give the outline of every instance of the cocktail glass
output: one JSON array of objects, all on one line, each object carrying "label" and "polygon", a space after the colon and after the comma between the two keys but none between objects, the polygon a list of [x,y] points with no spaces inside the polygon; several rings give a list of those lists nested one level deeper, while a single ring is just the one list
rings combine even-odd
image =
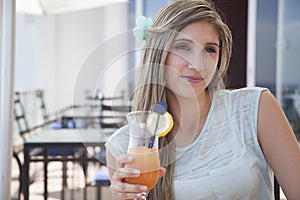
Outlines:
[{"label": "cocktail glass", "polygon": [[[158,137],[149,129],[149,116],[160,115],[152,111],[136,111],[128,114],[127,119],[129,124],[130,136],[128,150],[129,155],[133,156],[134,160],[132,163],[126,165],[126,167],[133,168],[140,170],[141,172],[140,176],[133,178],[127,178],[126,182],[133,184],[138,184],[147,186],[149,192],[156,184],[159,178],[160,164],[158,149]],[[153,124],[156,120],[150,120]],[[146,195],[145,196],[141,199],[146,199]]]}]

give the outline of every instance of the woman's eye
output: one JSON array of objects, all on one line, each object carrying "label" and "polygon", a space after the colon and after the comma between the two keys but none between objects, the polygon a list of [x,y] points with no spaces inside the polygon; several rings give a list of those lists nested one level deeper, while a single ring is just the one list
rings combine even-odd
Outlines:
[{"label": "woman's eye", "polygon": [[216,49],[211,47],[206,47],[208,48],[204,48],[204,51],[208,53],[215,53],[218,51]]},{"label": "woman's eye", "polygon": [[187,50],[188,52],[189,48],[187,45],[176,45],[175,48],[181,50]]}]

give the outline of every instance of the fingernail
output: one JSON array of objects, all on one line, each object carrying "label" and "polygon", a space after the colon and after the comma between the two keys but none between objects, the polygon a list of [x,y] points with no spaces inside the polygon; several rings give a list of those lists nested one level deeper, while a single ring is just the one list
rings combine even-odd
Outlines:
[{"label": "fingernail", "polygon": [[147,196],[146,192],[141,192],[143,193],[138,193],[136,194],[137,198],[142,200],[146,200],[146,194]]},{"label": "fingernail", "polygon": [[133,174],[139,176],[140,174],[140,170],[138,170],[134,169],[132,172]]},{"label": "fingernail", "polygon": [[133,159],[133,156],[127,156],[126,160],[127,158],[127,161],[133,161],[134,157]]},{"label": "fingernail", "polygon": [[137,193],[136,196],[138,199],[141,198],[142,194],[141,193]]},{"label": "fingernail", "polygon": [[141,186],[140,189],[142,191],[147,191],[147,187],[145,186]]}]

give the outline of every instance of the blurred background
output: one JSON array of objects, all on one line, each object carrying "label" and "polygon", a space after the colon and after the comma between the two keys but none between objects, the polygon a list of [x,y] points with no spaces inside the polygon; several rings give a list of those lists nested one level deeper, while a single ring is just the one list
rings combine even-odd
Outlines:
[{"label": "blurred background", "polygon": [[[173,0],[100,0],[96,1],[64,0],[16,0],[15,27],[14,90],[22,95],[22,102],[28,118],[29,126],[33,127],[45,123],[45,113],[55,113],[60,110],[75,105],[87,105],[93,100],[93,105],[105,97],[115,97],[122,96],[122,104],[129,104],[132,96],[136,70],[139,64],[140,48],[136,47],[134,38],[132,34],[136,16],[141,15],[153,18],[160,8]],[[260,86],[269,88],[281,104],[298,138],[300,133],[300,36],[300,1],[296,0],[213,0],[227,22],[232,31],[234,40],[232,60],[230,64],[227,80],[227,88],[238,88],[246,86]],[[43,91],[43,101],[47,106],[47,110],[41,110],[40,99],[36,98],[36,91]],[[16,122],[14,120],[14,142],[20,135]],[[12,187],[12,195],[16,197],[17,187]]]},{"label": "blurred background", "polygon": [[[38,88],[45,90],[45,98],[50,111],[58,109],[68,105],[74,101],[83,101],[79,97],[74,100],[74,93],[83,95],[86,90],[92,92],[98,90],[109,96],[124,90],[129,98],[133,86],[135,69],[138,65],[139,50],[134,49],[134,39],[129,31],[134,27],[135,17],[140,14],[154,18],[157,11],[172,0],[139,0],[115,1],[89,9],[87,6],[81,10],[67,6],[70,1],[53,1],[46,12],[27,8],[29,4],[22,8],[21,0],[17,1],[16,28],[15,57],[15,90],[30,90]],[[233,32],[234,41],[233,56],[229,70],[228,80],[228,88],[236,88],[246,86],[266,86],[282,101],[294,94],[298,94],[300,88],[299,67],[300,40],[296,33],[300,30],[300,18],[299,13],[300,3],[296,0],[241,0],[215,0],[217,7],[219,7]],[[96,58],[92,58],[91,54],[97,48],[103,51]],[[115,49],[122,49],[122,55],[115,55]],[[126,81],[119,84],[126,73]],[[120,35],[128,40],[118,40]],[[87,73],[83,73],[83,68],[89,68]],[[129,53],[128,50],[135,50]]]}]

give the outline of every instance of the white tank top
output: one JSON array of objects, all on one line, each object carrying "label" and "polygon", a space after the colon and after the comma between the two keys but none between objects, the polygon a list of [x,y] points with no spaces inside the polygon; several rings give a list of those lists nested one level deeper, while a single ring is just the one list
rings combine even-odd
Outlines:
[{"label": "white tank top", "polygon": [[[176,200],[211,200],[215,199],[222,200],[274,200],[274,195],[273,182],[274,176],[264,157],[257,138],[257,121],[258,107],[260,95],[264,88],[245,88],[243,89],[229,91],[225,90],[214,92],[211,107],[202,131],[196,140],[189,145],[183,148],[176,148],[176,159],[174,177],[174,187]],[[115,158],[125,153],[128,145],[128,127],[123,127],[112,136],[106,144],[106,146]]]}]

